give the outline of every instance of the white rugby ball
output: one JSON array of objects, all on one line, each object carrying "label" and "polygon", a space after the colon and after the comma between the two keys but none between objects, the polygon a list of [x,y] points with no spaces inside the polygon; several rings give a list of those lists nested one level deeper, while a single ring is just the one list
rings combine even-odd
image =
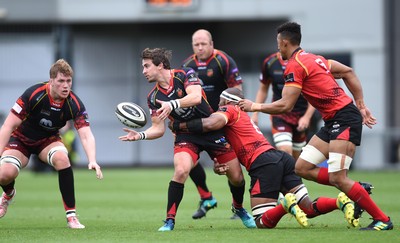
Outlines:
[{"label": "white rugby ball", "polygon": [[134,103],[130,102],[122,102],[118,104],[116,108],[115,113],[120,122],[125,125],[132,128],[140,128],[146,125],[147,121],[147,117],[145,111],[138,105]]}]

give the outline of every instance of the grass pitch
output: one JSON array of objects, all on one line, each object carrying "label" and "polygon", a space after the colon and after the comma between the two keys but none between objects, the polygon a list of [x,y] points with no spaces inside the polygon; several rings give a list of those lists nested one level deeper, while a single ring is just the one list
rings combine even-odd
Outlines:
[{"label": "grass pitch", "polygon": [[[199,197],[193,184],[189,179],[186,184],[184,197],[179,208],[174,232],[157,232],[158,228],[162,226],[166,213],[167,187],[173,172],[173,169],[137,168],[127,168],[125,169],[104,169],[104,180],[96,180],[94,172],[83,169],[74,169],[77,205],[77,211],[80,220],[87,228],[82,230],[71,230],[66,227],[65,215],[58,187],[58,178],[56,173],[36,174],[26,170],[22,171],[16,182],[17,194],[15,202],[10,206],[6,216],[0,220],[0,242],[7,242],[294,242],[298,243],[327,242],[400,242],[399,222],[400,216],[400,172],[350,172],[350,177],[355,180],[367,181],[374,185],[373,197],[382,210],[390,216],[395,226],[395,230],[382,232],[363,232],[348,226],[340,210],[309,220],[310,226],[302,229],[295,219],[288,215],[284,216],[275,229],[246,229],[239,220],[231,220],[230,204],[231,198],[225,176],[214,175],[211,170],[207,170],[208,184],[218,202],[218,207],[208,212],[207,217],[199,220],[192,220],[191,215],[197,208]],[[336,197],[339,192],[334,188],[320,185],[305,180],[311,197],[325,196]],[[364,213],[360,223],[365,226],[371,222],[368,214]],[[250,211],[248,191],[246,192],[244,205]],[[249,179],[246,174],[247,184]]]}]

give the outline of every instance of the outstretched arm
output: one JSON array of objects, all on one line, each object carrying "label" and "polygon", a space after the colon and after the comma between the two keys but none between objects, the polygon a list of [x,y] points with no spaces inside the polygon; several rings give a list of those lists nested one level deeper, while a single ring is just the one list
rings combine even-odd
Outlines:
[{"label": "outstretched arm", "polygon": [[208,132],[218,130],[222,128],[226,125],[227,121],[227,120],[224,114],[217,112],[214,113],[209,116],[211,117],[205,118],[199,118],[186,122],[182,122],[174,124],[174,131],[194,132],[197,133]]},{"label": "outstretched arm", "polygon": [[241,100],[238,104],[243,111],[250,112],[254,112],[258,111],[270,114],[279,114],[286,113],[292,110],[301,92],[300,88],[289,86],[284,86],[282,93],[282,98],[278,100],[271,103],[253,103],[252,101],[245,99]]},{"label": "outstretched arm", "polygon": [[157,116],[151,116],[152,126],[145,130],[146,131],[138,132],[132,129],[127,128],[123,128],[123,130],[128,133],[127,134],[119,137],[120,141],[130,141],[147,140],[151,140],[159,138],[163,136],[165,132],[165,125],[164,120],[162,120]]}]

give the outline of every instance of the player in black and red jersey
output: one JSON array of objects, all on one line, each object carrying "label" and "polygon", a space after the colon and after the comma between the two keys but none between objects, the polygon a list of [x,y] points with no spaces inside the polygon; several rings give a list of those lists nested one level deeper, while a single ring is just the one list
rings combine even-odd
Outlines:
[{"label": "player in black and red jersey", "polygon": [[31,154],[36,154],[41,161],[45,161],[58,171],[60,189],[66,213],[68,228],[84,228],[76,216],[73,173],[67,150],[62,142],[59,130],[66,125],[66,121],[73,120],[89,162],[88,168],[96,171],[97,178],[102,179],[103,175],[99,166],[96,161],[95,150],[95,140],[89,125],[88,115],[84,105],[75,93],[71,91],[73,71],[69,64],[61,58],[51,66],[49,81],[31,86],[20,96],[12,108],[0,131],[0,151],[2,155],[0,161],[0,184],[3,190],[0,205],[0,218],[6,214],[8,206],[12,201],[17,193],[14,187],[15,181],[21,169],[27,166]]},{"label": "player in black and red jersey", "polygon": [[[290,111],[301,93],[321,114],[325,124],[311,139],[305,147],[296,163],[296,173],[302,177],[323,184],[335,186],[344,193],[372,216],[373,222],[361,230],[393,230],[393,224],[390,219],[375,203],[360,183],[356,183],[348,177],[348,172],[355,153],[356,147],[360,145],[363,124],[370,128],[376,124],[376,119],[364,103],[362,86],[360,81],[352,69],[336,61],[327,61],[324,57],[305,52],[300,46],[301,38],[301,26],[293,21],[277,27],[277,39],[278,47],[283,59],[289,60],[284,74],[285,80],[285,86],[282,92],[282,98],[270,104],[254,103],[248,100],[243,100],[239,102],[240,107],[246,111],[259,111],[271,114],[284,113]],[[346,94],[334,78],[342,78],[346,86],[353,95],[355,104],[352,98]],[[328,159],[328,168],[320,168],[316,165]]]},{"label": "player in black and red jersey", "polygon": [[[256,124],[251,120],[249,116],[236,105],[239,100],[243,99],[243,95],[242,91],[236,88],[229,88],[222,92],[220,100],[220,106],[217,112],[213,113],[210,117],[192,120],[185,123],[180,123],[174,122],[174,131],[208,132],[225,127],[225,133],[237,155],[240,162],[247,170],[251,178],[251,183],[250,190],[252,211],[258,228],[274,228],[284,214],[289,213],[295,216],[300,225],[304,226],[308,226],[306,215],[310,218],[333,211],[339,208],[344,212],[347,220],[354,220],[353,214],[353,206],[344,193],[340,193],[337,199],[333,198],[319,197],[313,203],[309,198],[307,189],[299,176],[294,173],[295,162],[294,158],[287,153],[275,149],[266,139]],[[215,166],[215,172],[219,174],[228,172],[230,168],[224,164]],[[276,205],[280,191],[285,195],[281,205]]]},{"label": "player in black and red jersey", "polygon": [[[284,151],[292,155],[296,159],[299,157],[301,150],[306,144],[307,136],[306,131],[310,125],[310,121],[313,115],[315,110],[301,94],[292,111],[282,114],[276,114],[270,116],[272,124],[272,132],[274,143],[277,149]],[[271,101],[279,100],[282,95],[282,90],[284,86],[283,72],[285,71],[287,60],[283,60],[279,52],[275,52],[264,59],[260,76],[260,86],[257,93],[255,101],[257,103],[263,103],[267,98],[269,86],[271,86],[273,96]],[[258,125],[258,116],[259,112],[254,112],[251,119]]]},{"label": "player in black and red jersey", "polygon": [[[149,82],[156,82],[155,86],[148,95],[148,105],[151,111],[151,116],[152,126],[145,131],[139,132],[125,128],[127,134],[119,138],[123,141],[151,140],[162,137],[166,130],[165,119],[181,121],[188,121],[196,118],[207,117],[212,113],[212,109],[209,105],[196,74],[192,68],[171,69],[170,65],[171,51],[161,48],[156,48],[152,49],[146,48],[142,53],[142,60],[143,74]],[[201,151],[206,151],[213,158],[217,158],[221,163],[225,163],[233,167],[240,166],[235,154],[225,137],[222,131],[215,131],[203,135],[199,134],[177,132],[175,137],[174,150],[174,167],[175,169],[173,177],[169,184],[167,210],[167,215],[165,223],[158,231],[170,231],[174,229],[176,213],[183,196],[184,188],[184,184],[188,176],[190,171],[197,162]],[[254,220],[248,212],[242,207],[236,208],[245,226],[249,228],[256,228]]]},{"label": "player in black and red jersey", "polygon": [[[214,45],[211,33],[204,29],[198,29],[192,36],[192,48],[194,53],[183,62],[183,67],[189,67],[195,70],[200,80],[202,88],[205,92],[208,101],[214,111],[218,110],[219,96],[222,91],[229,87],[236,87],[242,90],[242,85],[243,81],[239,73],[239,70],[234,59],[224,52],[220,50],[214,49]],[[208,188],[206,184],[206,174],[201,164],[199,163],[190,171],[190,176],[197,188],[200,195],[200,201],[198,210],[192,215],[193,219],[199,219],[205,216],[208,210],[212,209],[217,205],[217,201]],[[236,177],[228,179],[228,184],[232,192],[236,195],[244,195],[245,189],[245,180],[240,166],[237,166]],[[241,198],[237,197],[233,199],[233,204],[237,207],[241,207],[243,203],[243,196]]]}]

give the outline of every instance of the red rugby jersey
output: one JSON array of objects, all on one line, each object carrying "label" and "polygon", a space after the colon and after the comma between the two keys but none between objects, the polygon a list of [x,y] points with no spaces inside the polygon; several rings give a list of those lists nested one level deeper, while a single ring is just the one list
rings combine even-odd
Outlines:
[{"label": "red rugby jersey", "polygon": [[330,63],[323,57],[308,53],[301,49],[293,54],[288,63],[284,74],[285,86],[293,86],[302,89],[302,94],[310,103],[313,106],[321,113],[323,119],[326,120],[331,119],[336,113],[339,110],[353,101],[351,97],[348,96],[336,81],[330,71]]}]

